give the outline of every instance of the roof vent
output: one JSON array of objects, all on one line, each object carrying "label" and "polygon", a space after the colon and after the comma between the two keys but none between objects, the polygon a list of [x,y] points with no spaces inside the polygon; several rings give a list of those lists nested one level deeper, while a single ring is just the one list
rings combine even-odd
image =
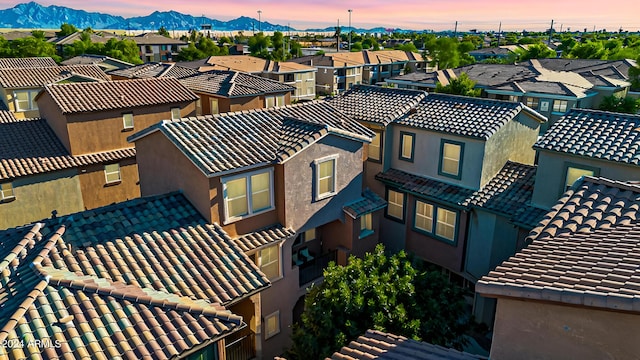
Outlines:
[{"label": "roof vent", "polygon": [[414,107],[413,107],[409,110],[409,114],[415,114],[417,113],[417,109]]}]

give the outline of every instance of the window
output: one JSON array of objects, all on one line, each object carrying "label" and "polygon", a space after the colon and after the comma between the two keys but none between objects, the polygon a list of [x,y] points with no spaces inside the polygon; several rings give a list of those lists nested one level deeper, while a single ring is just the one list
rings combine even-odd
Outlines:
[{"label": "window", "polygon": [[264,321],[265,325],[265,339],[267,339],[279,333],[280,331],[280,326],[279,311],[270,314],[266,316],[265,317]]},{"label": "window", "polygon": [[519,97],[515,95],[510,95],[508,99],[508,101],[513,102],[519,102]]},{"label": "window", "polygon": [[548,112],[549,110],[549,101],[544,100],[546,101],[541,101],[540,104],[539,110],[543,112]]},{"label": "window", "polygon": [[399,159],[413,162],[414,153],[415,135],[412,133],[400,132],[400,154]]},{"label": "window", "polygon": [[225,223],[227,223],[241,219],[244,217],[249,216],[273,209],[273,198],[272,169],[262,170],[222,179],[226,217]]},{"label": "window", "polygon": [[131,113],[126,113],[124,114],[123,115],[123,123],[124,129],[133,129],[134,127],[134,121],[133,114]]},{"label": "window", "polygon": [[10,183],[2,183],[4,184],[0,184],[0,201],[3,201],[15,199],[15,196],[12,184]]},{"label": "window", "polygon": [[416,200],[414,223],[414,229],[420,232],[431,234],[438,238],[445,240],[448,242],[455,242],[457,218],[458,213],[420,200]]},{"label": "window", "polygon": [[568,190],[580,177],[585,176],[597,176],[600,170],[596,168],[582,167],[578,167],[574,165],[568,165],[566,169],[565,182],[564,191]]},{"label": "window", "polygon": [[566,100],[554,100],[553,103],[553,112],[561,112],[563,113],[567,111],[567,107],[568,103]]},{"label": "window", "polygon": [[265,99],[266,103],[264,107],[269,108],[277,106],[284,106],[285,104],[285,96],[283,95],[275,95],[273,96],[266,96]]},{"label": "window", "polygon": [[386,216],[402,221],[404,220],[404,193],[403,193],[388,189],[387,194],[387,199],[388,203]]},{"label": "window", "polygon": [[368,159],[375,162],[381,162],[382,156],[382,136],[383,136],[381,131],[374,131],[375,135],[371,142],[368,146]]},{"label": "window", "polygon": [[261,271],[266,275],[269,280],[272,280],[280,277],[280,248],[278,244],[276,244],[260,250],[259,256],[260,262],[259,266]]},{"label": "window", "polygon": [[121,180],[120,167],[118,163],[114,163],[116,164],[109,164],[104,166],[104,169],[106,181],[107,184],[120,182]]},{"label": "window", "polygon": [[443,175],[459,179],[461,178],[461,170],[463,150],[463,143],[454,142],[452,141],[442,140],[441,145],[441,153],[439,173]]},{"label": "window", "polygon": [[196,101],[196,116],[198,116],[202,115],[202,104],[201,99],[198,95],[198,99]]},{"label": "window", "polygon": [[326,198],[335,194],[336,192],[336,164],[338,155],[333,155],[320,159],[314,161],[316,172],[316,199],[318,200]]},{"label": "window", "polygon": [[363,238],[370,235],[374,233],[373,227],[372,224],[372,213],[367,213],[369,214],[365,214],[360,217],[360,233],[359,238]]},{"label": "window", "polygon": [[534,97],[526,97],[525,100],[526,106],[527,106],[535,110],[537,110],[539,103],[539,99]]},{"label": "window", "polygon": [[219,114],[219,108],[218,99],[216,98],[210,98],[210,112],[212,115],[215,114]]},{"label": "window", "polygon": [[171,108],[171,118],[172,120],[176,120],[181,118],[181,112],[179,107],[174,107],[176,108]]},{"label": "window", "polygon": [[22,111],[37,110],[38,108],[36,101],[35,103],[35,98],[39,92],[39,90],[17,90],[13,92],[15,109],[16,112]]},{"label": "window", "polygon": [[315,240],[316,238],[316,229],[314,228],[308,230],[303,233],[304,240],[305,242]]}]

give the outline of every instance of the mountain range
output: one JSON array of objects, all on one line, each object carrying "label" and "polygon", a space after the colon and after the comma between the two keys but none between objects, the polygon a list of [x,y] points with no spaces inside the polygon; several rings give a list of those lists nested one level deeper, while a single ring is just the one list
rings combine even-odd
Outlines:
[{"label": "mountain range", "polygon": [[[161,26],[168,30],[179,30],[200,29],[202,24],[209,24],[213,30],[226,31],[249,30],[258,30],[259,20],[244,16],[228,21],[222,21],[201,16],[197,17],[173,11],[160,12],[156,11],[146,16],[126,18],[107,14],[73,9],[66,7],[53,5],[45,7],[35,2],[29,2],[16,5],[12,8],[0,10],[0,28],[27,29],[59,29],[63,23],[71,24],[80,29],[90,28],[95,29],[158,30]],[[296,29],[281,25],[262,22],[260,27],[264,31],[296,31]],[[301,31],[318,32],[334,32],[334,27],[330,26],[322,29],[307,29]],[[352,29],[358,32],[383,32],[387,29],[380,27],[372,29]],[[341,31],[345,32],[347,28],[343,27]]]}]

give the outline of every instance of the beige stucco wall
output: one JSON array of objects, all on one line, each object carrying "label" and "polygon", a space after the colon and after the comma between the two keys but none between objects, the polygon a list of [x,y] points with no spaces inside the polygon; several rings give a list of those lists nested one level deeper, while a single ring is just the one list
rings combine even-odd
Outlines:
[{"label": "beige stucco wall", "polygon": [[501,298],[498,303],[490,358],[495,360],[508,359],[577,359],[585,360],[618,359],[637,359],[640,353],[640,343],[637,338],[640,331],[640,315],[619,312],[599,310],[595,308],[563,306],[558,304],[516,300]]},{"label": "beige stucco wall", "polygon": [[15,179],[11,182],[14,188],[15,201],[0,203],[0,229],[19,226],[51,217],[51,211],[56,210],[58,216],[65,215],[84,210],[80,182],[76,169],[65,170]]},{"label": "beige stucco wall", "polygon": [[121,180],[119,183],[107,184],[104,169],[104,164],[98,164],[80,168],[80,181],[85,209],[91,209],[140,197],[140,191],[138,171],[135,158],[119,161],[120,166]]}]

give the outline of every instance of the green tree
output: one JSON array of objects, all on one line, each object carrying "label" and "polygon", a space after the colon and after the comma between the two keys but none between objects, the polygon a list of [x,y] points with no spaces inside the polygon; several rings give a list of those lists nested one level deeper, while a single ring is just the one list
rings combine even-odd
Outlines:
[{"label": "green tree", "polygon": [[481,89],[475,89],[476,82],[469,78],[466,73],[462,73],[456,78],[451,78],[448,85],[442,85],[439,81],[436,85],[436,93],[442,93],[475,97],[479,97],[481,93]]},{"label": "green tree", "polygon": [[59,56],[57,55],[55,45],[45,40],[43,31],[33,31],[32,36],[14,40],[10,42],[11,54],[12,57],[50,57],[57,61],[61,60]]},{"label": "green tree", "polygon": [[517,55],[517,59],[520,61],[524,61],[532,59],[549,58],[556,57],[556,52],[548,47],[542,43],[536,43],[538,44],[533,44],[528,47],[527,50],[517,49],[515,51]]},{"label": "green tree", "polygon": [[408,257],[403,251],[390,257],[384,254],[384,246],[378,245],[373,253],[369,253],[362,259],[350,257],[348,266],[337,266],[332,262],[325,271],[323,284],[311,288],[305,299],[305,307],[300,324],[293,326],[293,345],[286,356],[290,359],[323,359],[362,334],[368,329],[377,329],[436,344],[460,348],[464,343],[462,336],[468,325],[464,315],[464,303],[462,290],[450,283],[440,272],[427,270],[422,262]]},{"label": "green tree", "polygon": [[251,55],[260,57],[265,58],[269,58],[268,49],[271,44],[270,37],[266,36],[261,31],[253,36],[248,40],[248,47]]},{"label": "green tree", "polygon": [[614,95],[610,96],[604,97],[599,107],[600,110],[615,112],[635,114],[640,110],[640,101],[630,97],[620,97]]},{"label": "green tree", "polygon": [[631,89],[635,91],[639,91],[640,89],[640,55],[636,60],[637,65],[629,68],[628,72],[629,78],[631,82]]},{"label": "green tree", "polygon": [[134,64],[139,64],[143,63],[140,57],[140,51],[138,46],[133,40],[129,39],[118,40],[112,37],[104,46],[104,53],[108,56],[128,62]]},{"label": "green tree", "polygon": [[574,58],[585,59],[602,59],[606,52],[602,42],[598,41],[588,41],[588,42],[576,44],[572,49],[569,55]]},{"label": "green tree", "polygon": [[55,33],[57,37],[62,37],[70,35],[75,33],[79,31],[78,30],[74,25],[66,23],[63,23],[60,28],[61,30]]},{"label": "green tree", "polygon": [[171,38],[171,36],[167,29],[163,26],[161,26],[158,30],[158,34],[164,36],[168,38]]}]

